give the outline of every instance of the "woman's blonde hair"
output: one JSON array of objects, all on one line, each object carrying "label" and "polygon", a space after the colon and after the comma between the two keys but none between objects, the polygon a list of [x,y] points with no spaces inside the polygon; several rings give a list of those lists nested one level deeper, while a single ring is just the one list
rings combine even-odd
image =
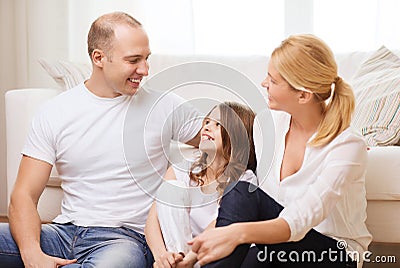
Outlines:
[{"label": "woman's blonde hair", "polygon": [[330,48],[322,40],[311,34],[301,34],[291,36],[282,42],[282,44],[274,50],[271,56],[271,62],[274,67],[287,82],[295,89],[299,89],[303,88],[312,92],[317,100],[320,101],[324,115],[322,120],[317,130],[316,136],[310,141],[310,145],[315,146],[320,146],[325,145],[331,141],[344,130],[349,127],[355,104],[353,92],[349,84],[344,81],[337,73],[337,65],[333,54]]},{"label": "woman's blonde hair", "polygon": [[[219,108],[220,112],[221,135],[223,148],[222,149],[222,156],[225,161],[223,166],[219,170],[215,171],[216,179],[218,183],[217,190],[221,196],[227,186],[231,183],[239,180],[240,176],[248,169],[252,170],[255,174],[257,165],[253,137],[253,126],[255,114],[249,107],[236,102],[224,102],[214,107],[204,119],[203,124],[209,118],[209,114],[216,108]],[[199,159],[191,167],[189,175],[190,179],[198,185],[204,185],[202,178],[206,173],[208,166],[206,161],[207,157],[207,153],[202,153]]]}]

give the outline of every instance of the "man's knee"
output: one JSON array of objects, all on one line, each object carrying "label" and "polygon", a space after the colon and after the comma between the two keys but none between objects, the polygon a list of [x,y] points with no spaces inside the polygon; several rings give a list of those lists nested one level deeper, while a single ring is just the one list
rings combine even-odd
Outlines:
[{"label": "man's knee", "polygon": [[82,268],[87,268],[91,267],[102,268],[113,267],[120,268],[152,267],[147,254],[152,254],[141,246],[135,243],[120,243],[116,242],[111,245],[105,247],[97,252],[95,252],[85,260],[82,264]]},{"label": "man's knee", "polygon": [[0,261],[1,267],[24,267],[24,265],[20,256],[18,248],[12,236],[9,227],[10,226],[6,223],[0,223]]}]

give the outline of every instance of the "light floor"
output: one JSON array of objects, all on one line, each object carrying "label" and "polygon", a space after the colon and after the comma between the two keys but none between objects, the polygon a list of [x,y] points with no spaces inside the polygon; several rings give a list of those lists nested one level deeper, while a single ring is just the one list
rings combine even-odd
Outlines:
[{"label": "light floor", "polygon": [[[366,263],[364,262],[363,268],[399,268],[400,266],[400,244],[380,243],[373,243],[369,246],[369,250],[373,254],[368,258],[372,261],[370,263]],[[387,263],[389,262],[384,263],[373,262],[373,260],[385,260],[386,258],[387,262],[391,257],[393,261],[393,257],[394,257],[396,262],[394,263]]]}]

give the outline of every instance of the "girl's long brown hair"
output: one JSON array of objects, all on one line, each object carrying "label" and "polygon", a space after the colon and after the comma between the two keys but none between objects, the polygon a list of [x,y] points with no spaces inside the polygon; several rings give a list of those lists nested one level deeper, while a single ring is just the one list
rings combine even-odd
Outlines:
[{"label": "girl's long brown hair", "polygon": [[[247,106],[234,102],[224,102],[214,107],[203,121],[203,125],[209,115],[215,108],[219,108],[220,112],[221,135],[223,147],[222,152],[222,156],[225,161],[224,165],[220,169],[215,172],[218,184],[217,189],[221,196],[228,183],[238,181],[243,172],[250,168],[255,174],[257,165],[253,139],[253,126],[255,115],[253,111]],[[207,153],[202,153],[198,160],[193,163],[189,173],[190,179],[200,186],[204,184],[202,177],[206,175],[208,167],[206,161],[207,157]]]}]

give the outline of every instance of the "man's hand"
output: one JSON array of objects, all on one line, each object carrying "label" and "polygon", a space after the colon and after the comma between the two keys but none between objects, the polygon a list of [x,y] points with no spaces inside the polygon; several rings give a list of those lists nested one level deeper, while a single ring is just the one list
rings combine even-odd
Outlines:
[{"label": "man's hand", "polygon": [[34,254],[31,258],[27,259],[23,259],[25,267],[30,268],[56,268],[64,266],[70,264],[75,263],[78,261],[75,259],[71,260],[65,259],[60,258],[47,255],[46,254],[42,252],[41,254]]}]

